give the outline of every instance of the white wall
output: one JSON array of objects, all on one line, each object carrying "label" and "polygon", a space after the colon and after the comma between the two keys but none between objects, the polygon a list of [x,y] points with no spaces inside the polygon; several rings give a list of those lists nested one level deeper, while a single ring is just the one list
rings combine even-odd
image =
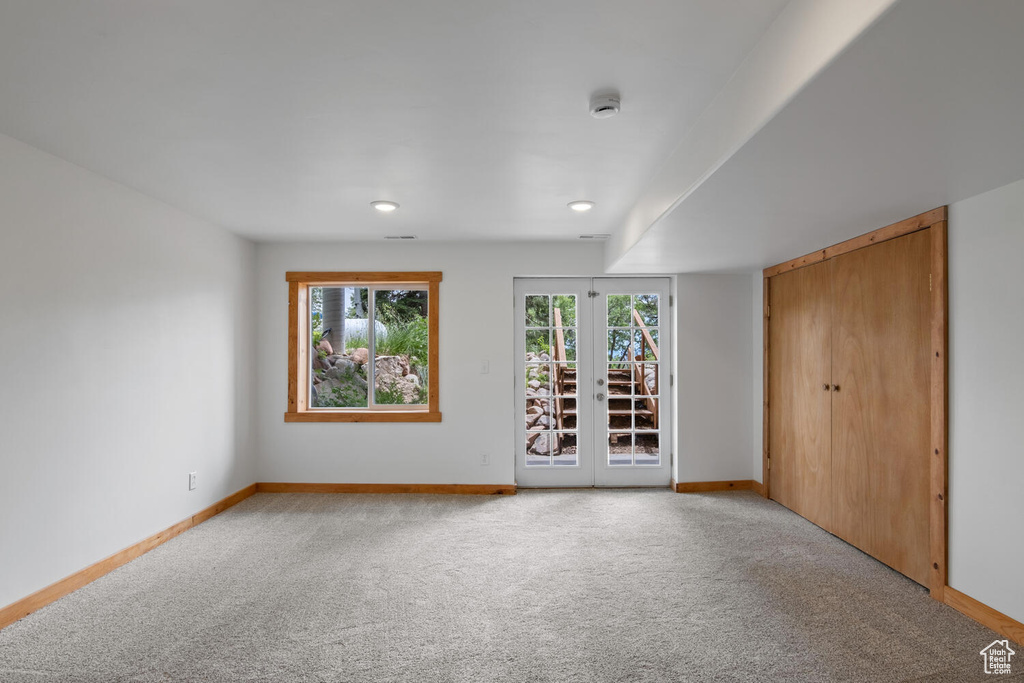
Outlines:
[{"label": "white wall", "polygon": [[746,275],[685,274],[677,276],[677,357],[678,421],[677,482],[743,480],[751,478],[751,452],[753,445],[751,414],[752,353],[750,276]]},{"label": "white wall", "polygon": [[763,484],[763,437],[764,381],[763,377],[764,363],[764,323],[763,314],[764,292],[763,273],[759,271],[751,275],[751,312],[753,339],[751,351],[751,419],[752,441],[751,460],[753,469],[751,478]]},{"label": "white wall", "polygon": [[[513,277],[536,275],[599,275],[603,256],[599,244],[397,243],[383,241],[370,243],[320,244],[265,244],[258,246],[258,403],[259,481],[375,483],[513,484],[515,436],[513,322]],[[284,274],[289,270],[330,271],[442,270],[440,313],[440,395],[441,423],[283,423],[287,394],[287,285]],[[480,360],[490,360],[490,374],[480,374]],[[478,456],[488,453],[492,464],[482,467]]]},{"label": "white wall", "polygon": [[[5,606],[173,524],[254,481],[250,397],[254,355],[254,245],[131,190],[13,140],[0,135],[0,551],[0,606]],[[187,491],[187,472],[198,471],[198,490]]]},{"label": "white wall", "polygon": [[949,216],[949,398],[949,585],[1019,621],[1024,621],[1024,592],[1020,588],[1020,569],[1024,564],[1024,545],[1020,537],[1020,524],[1024,517],[1024,294],[1024,180],[952,205]]}]

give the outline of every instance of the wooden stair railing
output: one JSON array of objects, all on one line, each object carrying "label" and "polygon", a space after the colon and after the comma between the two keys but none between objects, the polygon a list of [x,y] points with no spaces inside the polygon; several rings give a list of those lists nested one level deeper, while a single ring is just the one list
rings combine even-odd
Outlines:
[{"label": "wooden stair railing", "polygon": [[[566,360],[566,354],[561,309],[557,307],[553,311],[555,331],[555,342],[553,352],[553,360],[555,364],[554,381],[553,387],[555,396],[559,397],[554,400],[554,405],[556,425],[556,429],[561,430],[564,425],[564,403],[562,398],[564,387],[564,376],[565,366],[561,364]],[[560,452],[560,436],[557,448]]]},{"label": "wooden stair railing", "polygon": [[635,356],[635,360],[641,362],[634,367],[635,379],[641,394],[647,396],[645,400],[648,409],[652,414],[653,427],[658,428],[658,399],[652,397],[658,395],[659,390],[660,372],[659,366],[655,364],[654,387],[649,387],[646,380],[646,363],[647,349],[650,349],[655,361],[659,360],[659,349],[650,334],[638,311],[634,308],[633,317],[638,327],[641,331],[640,353]]},{"label": "wooden stair railing", "polygon": [[[608,417],[648,414],[655,429],[658,425],[658,400],[660,373],[656,369],[653,387],[648,386],[646,379],[647,353],[649,349],[655,361],[660,361],[660,351],[638,312],[634,309],[633,316],[637,326],[641,331],[639,354],[632,356],[637,363],[632,366],[632,372],[625,370],[610,370],[608,381],[609,387],[609,398]],[[575,411],[566,411],[564,394],[567,385],[576,381],[566,377],[567,373],[576,373],[575,369],[568,368],[561,308],[553,309],[553,320],[555,331],[553,348],[551,354],[554,367],[551,405],[557,431],[564,429],[567,414],[575,415]],[[647,410],[636,410],[629,408],[611,406],[612,401],[621,401],[618,397],[612,393],[612,385],[627,385],[632,384],[638,389],[637,395],[641,395]],[[558,433],[552,454],[557,455],[561,453],[562,434]],[[612,372],[624,374],[621,379],[611,376]],[[631,339],[630,349],[635,342]],[[628,393],[623,398],[629,399]]]}]

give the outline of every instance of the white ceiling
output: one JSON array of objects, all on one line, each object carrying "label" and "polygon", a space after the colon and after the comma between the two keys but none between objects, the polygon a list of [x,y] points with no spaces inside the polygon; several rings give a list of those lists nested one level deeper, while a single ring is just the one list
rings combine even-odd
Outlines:
[{"label": "white ceiling", "polygon": [[[423,239],[569,240],[582,233],[613,233],[605,258],[611,272],[748,271],[776,263],[918,213],[1024,177],[1024,2],[1017,0],[531,0],[502,3],[456,0],[424,2],[309,0],[7,0],[0,5],[0,131],[256,240],[378,239],[385,235],[414,234]],[[586,114],[589,94],[610,87],[622,91],[622,114],[598,121]],[[401,211],[381,216],[368,207],[376,198],[399,201]],[[575,215],[564,205],[581,197],[598,202],[590,214]]]},{"label": "white ceiling", "polygon": [[1024,3],[1019,0],[901,0],[797,95],[788,105],[666,216],[652,225],[629,249],[605,256],[613,272],[744,272],[779,263],[912,216],[1024,178]]},{"label": "white ceiling", "polygon": [[[378,238],[385,234],[416,234],[422,239],[568,239],[583,233],[612,232],[675,144],[708,105],[784,6],[787,0],[521,0],[500,3],[475,0],[394,1],[282,0],[6,0],[0,7],[0,131],[227,228],[258,240]],[[611,120],[592,120],[586,108],[592,91],[612,87],[622,91],[622,114]],[[402,210],[384,217],[368,208],[376,198],[399,201]],[[598,203],[589,215],[571,215],[565,203],[582,197]]]}]

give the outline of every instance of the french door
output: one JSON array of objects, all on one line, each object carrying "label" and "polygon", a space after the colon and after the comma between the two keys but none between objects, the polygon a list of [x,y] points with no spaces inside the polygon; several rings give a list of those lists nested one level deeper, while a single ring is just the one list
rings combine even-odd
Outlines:
[{"label": "french door", "polygon": [[671,480],[669,446],[671,436],[669,286],[668,278],[559,278],[551,279],[517,279],[514,284],[516,327],[516,483],[522,487],[667,486]]}]

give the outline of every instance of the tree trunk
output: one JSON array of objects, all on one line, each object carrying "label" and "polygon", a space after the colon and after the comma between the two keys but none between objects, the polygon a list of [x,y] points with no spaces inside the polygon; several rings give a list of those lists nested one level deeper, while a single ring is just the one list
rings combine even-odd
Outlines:
[{"label": "tree trunk", "polygon": [[346,294],[346,288],[329,287],[323,289],[323,316],[322,329],[331,331],[323,337],[329,342],[335,353],[341,354],[345,353],[344,345]]}]

